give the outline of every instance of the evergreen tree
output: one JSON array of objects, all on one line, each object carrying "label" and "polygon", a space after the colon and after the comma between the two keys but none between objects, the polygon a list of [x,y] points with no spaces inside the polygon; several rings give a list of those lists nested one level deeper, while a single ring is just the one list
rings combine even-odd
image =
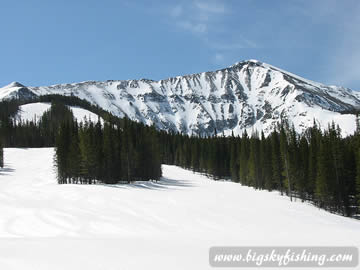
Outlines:
[{"label": "evergreen tree", "polygon": [[258,189],[262,187],[261,179],[260,158],[260,149],[259,145],[260,145],[257,133],[253,133],[251,138],[250,141],[249,156],[248,165],[248,180],[247,185],[253,186]]},{"label": "evergreen tree", "polygon": [[307,182],[309,178],[309,148],[308,143],[305,137],[303,136],[302,136],[299,143],[299,152],[294,154],[299,156],[298,157],[299,162],[297,170],[297,175],[296,188],[300,195],[300,197],[302,201],[306,200],[307,184]]},{"label": "evergreen tree", "polygon": [[[103,162],[102,171],[101,175],[103,178],[104,183],[109,184],[116,184],[119,180],[119,173],[116,172],[122,170],[120,161],[116,152],[118,148],[116,145],[116,135],[113,127],[108,123],[104,123],[103,140]],[[115,148],[114,146],[115,143]]]},{"label": "evergreen tree", "polygon": [[289,157],[290,153],[289,152],[289,148],[287,136],[288,128],[288,123],[284,121],[281,125],[280,130],[280,146],[281,156],[283,164],[283,170],[282,174],[284,177],[284,186],[286,189],[287,195],[290,196],[290,200],[292,200],[292,185],[290,175],[290,161]]},{"label": "evergreen tree", "polygon": [[332,157],[330,141],[328,133],[326,133],[320,142],[319,154],[318,163],[318,173],[316,181],[316,188],[315,192],[317,203],[320,207],[323,207],[328,209],[332,209],[333,198],[335,182],[336,181],[335,177],[335,173],[333,165],[333,157]]},{"label": "evergreen tree", "polygon": [[265,135],[262,131],[261,137],[260,154],[260,162],[262,170],[262,174],[261,172],[262,178],[263,188],[264,188],[270,191],[274,189],[273,175],[272,168],[272,159],[271,144],[271,140],[269,139],[265,139]]},{"label": "evergreen tree", "polygon": [[239,161],[240,145],[239,141],[240,139],[239,137],[235,138],[233,135],[230,139],[230,152],[231,150],[230,157],[230,172],[232,181],[237,182],[239,182]]},{"label": "evergreen tree", "polygon": [[240,183],[244,184],[248,183],[248,172],[249,148],[249,139],[246,130],[243,133],[241,141],[240,151],[239,166],[239,175]]},{"label": "evergreen tree", "polygon": [[356,160],[357,151],[354,149],[357,149],[355,140],[352,137],[342,140],[343,146],[343,160],[341,160],[344,169],[341,184],[342,193],[342,197],[344,209],[343,214],[346,216],[351,216],[355,214],[357,209],[353,206],[357,206],[356,199],[356,175],[357,171]]},{"label": "evergreen tree", "polygon": [[315,189],[315,185],[318,174],[318,165],[319,147],[322,135],[321,131],[318,127],[315,120],[314,119],[313,127],[312,127],[307,131],[306,136],[309,143],[308,173],[308,177],[306,187],[306,196],[308,196],[308,199],[313,200],[314,198]]},{"label": "evergreen tree", "polygon": [[282,175],[283,169],[283,164],[281,159],[280,142],[279,134],[276,130],[271,134],[271,138],[272,168],[273,168],[272,172],[272,176],[273,182],[275,185],[275,189],[279,190],[282,196],[283,194],[283,173]]},{"label": "evergreen tree", "polygon": [[192,138],[191,151],[191,166],[193,171],[199,171],[200,155],[200,144],[198,139],[194,138]]},{"label": "evergreen tree", "polygon": [[57,136],[56,139],[56,157],[55,157],[58,173],[58,181],[60,184],[64,184],[68,182],[67,181],[69,177],[69,164],[68,159],[70,151],[71,140],[72,136],[71,135],[71,127],[69,122],[62,122]]},{"label": "evergreen tree", "polygon": [[3,145],[0,137],[0,167],[3,168],[4,166],[4,156]]},{"label": "evergreen tree", "polygon": [[71,135],[71,140],[69,150],[69,154],[67,160],[67,167],[69,171],[68,173],[69,175],[69,182],[78,184],[81,179],[80,168],[79,164],[81,164],[81,157],[79,143],[78,126],[76,120],[73,124]]},{"label": "evergreen tree", "polygon": [[356,175],[356,199],[358,208],[360,209],[360,148],[358,145],[357,150],[357,158]]},{"label": "evergreen tree", "polygon": [[336,180],[334,184],[335,186],[333,195],[335,200],[335,204],[337,209],[337,212],[341,212],[345,213],[345,208],[344,204],[345,200],[344,196],[345,194],[345,185],[344,181],[346,177],[345,175],[344,160],[344,153],[345,147],[343,144],[343,140],[341,140],[341,130],[333,121],[329,130],[330,142],[332,155],[333,165],[335,173],[335,180]]}]

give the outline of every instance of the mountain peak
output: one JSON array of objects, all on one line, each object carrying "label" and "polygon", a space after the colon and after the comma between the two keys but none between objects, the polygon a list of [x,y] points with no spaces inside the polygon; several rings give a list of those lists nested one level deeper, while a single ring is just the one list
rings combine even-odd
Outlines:
[{"label": "mountain peak", "polygon": [[2,88],[8,88],[21,87],[25,87],[25,86],[18,82],[15,81],[9,84]]},{"label": "mountain peak", "polygon": [[244,60],[237,62],[231,66],[230,66],[231,68],[241,66],[247,64],[249,64],[262,65],[263,63],[255,59],[247,59],[249,60]]},{"label": "mountain peak", "polygon": [[360,106],[360,94],[340,87],[331,87],[305,79],[276,67],[254,59],[240,61],[231,67],[215,71],[175,77],[159,81],[145,79],[137,80],[98,82],[94,81],[38,87],[23,87],[19,82],[13,82],[0,92],[0,100],[12,98],[31,99],[37,96],[52,94],[67,95],[75,95],[103,108],[120,117],[126,117],[145,124],[154,125],[159,129],[188,134],[197,134],[201,136],[206,136],[219,133],[239,135],[246,129],[249,133],[255,130],[262,130],[266,135],[273,131],[283,119],[287,119],[294,123],[296,130],[300,133],[312,126],[315,118],[320,127],[326,127],[334,119],[344,130],[344,134],[352,134],[355,129],[355,115],[349,113],[357,110]]}]

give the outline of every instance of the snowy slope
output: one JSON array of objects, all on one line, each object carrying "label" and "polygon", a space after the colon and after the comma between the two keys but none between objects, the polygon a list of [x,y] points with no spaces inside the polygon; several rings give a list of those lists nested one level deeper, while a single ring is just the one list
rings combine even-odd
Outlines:
[{"label": "snowy slope", "polygon": [[215,71],[176,77],[158,81],[144,79],[138,80],[94,82],[94,81],[38,87],[25,87],[18,83],[14,83],[4,88],[0,88],[0,99],[16,97],[24,98],[40,95],[52,94],[73,95],[86,100],[103,108],[120,117],[127,116],[131,119],[148,124],[154,124],[160,129],[178,131],[184,133],[206,135],[212,134],[216,131],[228,135],[232,132],[239,135],[245,128],[250,132],[255,129],[263,130],[266,134],[270,133],[283,117],[293,122],[297,131],[302,132],[312,125],[314,118],[323,129],[334,119],[341,127],[344,135],[352,134],[355,129],[355,116],[347,113],[360,108],[360,93],[342,87],[328,86],[310,81],[270,65],[254,60],[250,60],[237,63],[230,67]]},{"label": "snowy slope", "polygon": [[207,178],[173,166],[163,166],[164,177],[157,183],[139,183],[121,186],[57,185],[52,162],[54,150],[50,148],[41,149],[5,149],[5,169],[0,172],[0,270],[19,269],[36,270],[61,269],[173,269],[211,269],[208,263],[208,251],[211,246],[281,245],[360,246],[360,222],[325,212],[305,203],[295,202],[291,203],[287,197],[281,197],[277,192],[257,191],[232,182],[212,181]]},{"label": "snowy slope", "polygon": [[29,103],[31,104],[26,104],[19,107],[19,110],[15,118],[16,118],[17,121],[22,121],[24,122],[29,121],[33,121],[38,122],[42,116],[46,111],[50,109],[51,105],[52,104],[46,103]]},{"label": "snowy slope", "polygon": [[[42,116],[46,111],[50,109],[51,105],[52,104],[46,103],[42,103],[38,102],[36,103],[32,103],[23,105],[19,107],[19,111],[17,115],[16,116],[17,121],[39,121]],[[85,119],[89,121],[91,121],[95,123],[98,121],[98,116],[95,114],[85,109],[77,107],[71,106],[69,106],[72,111],[75,118],[78,122],[84,121]],[[100,122],[103,122],[102,118]]]},{"label": "snowy slope", "polygon": [[28,99],[36,96],[34,93],[23,85],[17,82],[12,82],[12,83],[8,85],[1,88],[0,89],[0,100],[12,98],[17,98]]}]

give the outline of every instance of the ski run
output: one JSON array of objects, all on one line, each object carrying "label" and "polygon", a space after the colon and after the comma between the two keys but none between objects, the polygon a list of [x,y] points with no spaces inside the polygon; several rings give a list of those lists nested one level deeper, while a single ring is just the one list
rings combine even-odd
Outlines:
[{"label": "ski run", "polygon": [[209,248],[213,246],[279,246],[283,245],[350,246],[360,246],[360,221],[332,214],[306,203],[290,202],[288,197],[280,196],[278,192],[256,191],[252,188],[225,181],[213,181],[204,176],[173,166],[163,165],[163,178],[157,182],[138,182],[128,185],[107,186],[103,185],[61,185],[57,184],[53,160],[54,148],[28,149],[6,149],[5,150],[5,167],[0,172],[0,270],[19,269],[35,270],[81,269],[210,269],[208,254]]}]

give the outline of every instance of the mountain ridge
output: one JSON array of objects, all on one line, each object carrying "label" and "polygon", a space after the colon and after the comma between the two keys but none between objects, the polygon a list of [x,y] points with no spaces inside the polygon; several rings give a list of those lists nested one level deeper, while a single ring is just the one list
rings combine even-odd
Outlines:
[{"label": "mountain ridge", "polygon": [[231,66],[218,70],[173,77],[156,81],[149,79],[127,80],[87,81],[78,83],[60,84],[36,87],[26,87],[16,82],[0,89],[0,99],[17,98],[29,99],[37,96],[49,94],[75,95],[103,108],[120,117],[128,117],[133,120],[147,124],[154,124],[160,129],[190,134],[205,135],[212,135],[216,131],[229,135],[232,133],[241,134],[245,128],[250,132],[254,130],[262,130],[268,135],[284,117],[293,122],[297,131],[302,132],[313,124],[315,118],[319,125],[325,128],[327,124],[333,120],[338,123],[346,136],[354,132],[355,116],[347,112],[358,110],[360,106],[360,94],[348,88],[326,85],[311,81],[268,64],[255,60],[248,60],[238,62]]}]

